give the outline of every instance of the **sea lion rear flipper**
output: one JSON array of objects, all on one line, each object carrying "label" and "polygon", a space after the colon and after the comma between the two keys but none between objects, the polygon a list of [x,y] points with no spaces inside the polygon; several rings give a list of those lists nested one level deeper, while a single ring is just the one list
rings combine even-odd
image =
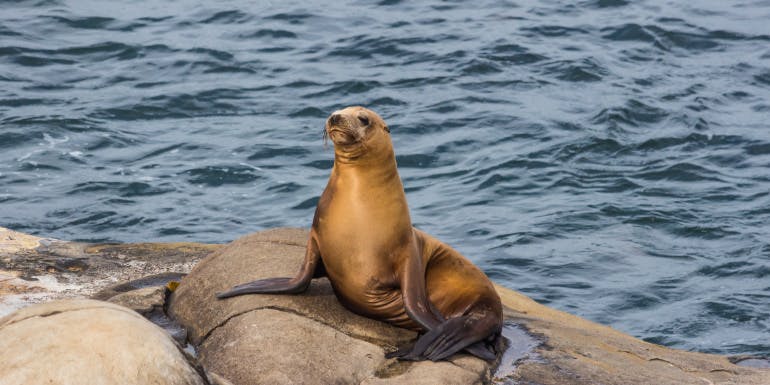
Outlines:
[{"label": "sea lion rear flipper", "polygon": [[496,353],[482,340],[487,334],[483,325],[479,325],[477,321],[485,322],[483,320],[475,319],[468,315],[449,319],[434,329],[421,336],[414,345],[400,348],[396,351],[386,354],[386,358],[397,358],[401,360],[421,360],[425,359],[436,361],[444,359],[462,350],[485,360],[492,360],[496,358]]},{"label": "sea lion rear flipper", "polygon": [[297,276],[290,278],[270,278],[258,280],[248,283],[235,286],[228,291],[217,293],[215,297],[222,299],[245,294],[297,294],[305,291],[313,278],[325,276],[325,270],[321,261],[320,254],[315,237],[312,231],[311,232],[306,249],[306,253],[304,263]]}]

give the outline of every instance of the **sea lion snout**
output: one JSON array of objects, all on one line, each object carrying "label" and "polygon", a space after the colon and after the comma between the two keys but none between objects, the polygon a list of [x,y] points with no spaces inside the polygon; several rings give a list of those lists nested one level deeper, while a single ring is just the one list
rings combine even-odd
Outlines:
[{"label": "sea lion snout", "polygon": [[351,116],[351,111],[346,109],[333,112],[327,120],[325,128],[326,134],[332,141],[336,145],[348,146],[362,141],[365,135],[365,128],[361,126],[357,120]]},{"label": "sea lion snout", "polygon": [[344,119],[342,115],[336,112],[329,117],[327,125],[332,126],[337,126],[341,124],[343,119]]}]

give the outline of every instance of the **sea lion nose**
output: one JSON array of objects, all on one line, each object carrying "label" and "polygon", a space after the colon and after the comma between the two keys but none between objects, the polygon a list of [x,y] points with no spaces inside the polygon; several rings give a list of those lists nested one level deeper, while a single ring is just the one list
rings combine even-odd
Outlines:
[{"label": "sea lion nose", "polygon": [[334,126],[338,125],[342,122],[343,118],[341,114],[337,113],[333,113],[328,120],[330,126]]}]

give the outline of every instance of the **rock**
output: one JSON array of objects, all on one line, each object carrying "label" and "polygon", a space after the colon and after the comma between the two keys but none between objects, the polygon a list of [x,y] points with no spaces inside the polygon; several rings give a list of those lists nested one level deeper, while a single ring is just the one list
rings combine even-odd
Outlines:
[{"label": "rock", "polygon": [[[221,245],[186,243],[91,244],[43,238],[17,232],[0,227],[0,317],[29,304],[59,299],[88,297],[101,290],[118,282],[124,282],[152,275],[170,280],[190,271],[196,262],[208,254],[219,249]],[[119,293],[102,293],[100,299],[107,299]],[[134,290],[116,287],[118,291]]]},{"label": "rock", "polygon": [[356,339],[309,318],[278,310],[266,309],[244,313],[230,319],[225,327],[216,328],[199,348],[199,360],[204,363],[207,370],[223,375],[234,384],[356,384],[371,376],[374,368],[379,367],[385,360],[382,351],[378,346]]},{"label": "rock", "polygon": [[[213,293],[260,277],[294,276],[303,257],[307,231],[292,229],[278,229],[250,235],[227,245],[159,244],[89,245],[43,239],[0,229],[0,317],[10,308],[53,297],[89,295],[114,283],[170,271],[183,271],[208,252],[215,252],[200,263],[169,300],[173,313],[190,328],[211,384],[224,385],[295,382],[299,383],[422,384],[480,383],[544,385],[697,384],[770,385],[770,360],[752,356],[729,357],[676,350],[644,342],[605,326],[539,304],[524,295],[502,287],[496,287],[505,307],[506,324],[503,335],[511,342],[492,377],[490,364],[467,355],[458,355],[439,363],[384,360],[383,352],[415,337],[414,333],[351,314],[339,305],[326,279],[314,280],[308,292],[293,296],[252,295],[217,301]],[[35,374],[68,369],[67,365],[48,368],[44,363],[67,359],[66,353],[36,361],[35,353],[23,353],[28,344],[6,329],[8,318],[0,320],[0,385],[24,383],[24,379],[5,380],[12,362],[25,358]],[[32,347],[51,341],[60,341],[70,344],[112,331],[89,328],[89,333],[64,333],[55,326],[28,332]],[[147,286],[162,285],[173,276],[154,276],[101,290],[98,295],[108,299]],[[46,310],[40,317],[14,316],[14,322],[26,323],[93,311],[90,307],[75,311]],[[98,302],[102,314],[84,318],[84,326],[96,319],[108,320],[103,306],[119,308],[126,314],[138,315],[124,308]],[[73,364],[72,373],[95,369]],[[154,305],[150,318],[165,314]],[[58,269],[45,270],[45,266],[54,264],[61,258]],[[151,332],[140,340],[155,341]],[[123,345],[123,336],[109,337]],[[26,366],[13,367],[18,376]],[[48,332],[57,337],[41,341]],[[107,354],[122,354],[122,349]]]},{"label": "rock", "polygon": [[332,325],[346,333],[365,340],[378,341],[393,348],[414,338],[416,333],[353,314],[346,310],[335,297],[327,279],[317,279],[312,282],[308,291],[300,295],[256,295],[235,297],[227,300],[218,300],[214,295],[237,284],[261,278],[283,276],[292,276],[296,274],[304,257],[305,244],[308,234],[306,230],[292,229],[276,229],[249,235],[235,241],[201,261],[187,277],[183,279],[171,299],[169,309],[170,314],[188,328],[191,340],[195,344],[202,344],[202,338],[234,316],[250,311],[262,309],[279,309],[296,313],[327,325]]},{"label": "rock", "polygon": [[579,317],[544,306],[521,294],[498,286],[497,290],[504,304],[506,318],[515,322],[544,341],[535,351],[536,355],[515,365],[514,372],[506,376],[515,383],[551,385],[564,384],[636,384],[681,385],[722,384],[739,385],[770,385],[770,370],[745,367],[734,364],[725,356],[677,350],[645,342],[606,326],[597,324]]},{"label": "rock", "polygon": [[479,374],[464,369],[449,362],[419,362],[411,365],[406,372],[396,377],[386,378],[371,377],[361,382],[361,385],[429,385],[454,384],[481,385],[483,382]]},{"label": "rock", "polygon": [[177,282],[186,275],[185,273],[173,272],[167,272],[165,273],[155,274],[115,285],[105,288],[96,293],[91,296],[91,299],[102,300],[107,300],[121,294],[140,289],[151,287],[165,287],[170,283]]},{"label": "rock", "polygon": [[138,289],[119,294],[108,299],[107,301],[133,310],[146,317],[156,309],[160,309],[164,306],[166,295],[166,288],[163,286],[157,286]]},{"label": "rock", "polygon": [[[247,236],[235,241],[201,261],[181,283],[171,299],[170,311],[178,321],[189,328],[192,342],[199,345],[201,364],[234,384],[262,383],[419,384],[459,384],[486,383],[492,381],[490,364],[467,355],[452,356],[449,362],[400,362],[382,359],[383,351],[416,337],[413,333],[354,315],[343,308],[335,298],[327,280],[314,280],[308,292],[298,295],[251,295],[217,301],[214,294],[237,284],[265,277],[294,276],[303,258],[307,232],[302,230],[276,229]],[[662,384],[770,384],[770,370],[737,366],[722,356],[680,351],[644,342],[605,326],[538,304],[525,296],[498,286],[508,320],[504,333],[513,345],[501,359],[500,370],[493,375],[498,383],[542,384]],[[316,374],[310,380],[301,367],[306,367]]]},{"label": "rock", "polygon": [[0,385],[20,384],[135,384],[204,385],[205,383],[177,346],[165,332],[129,309],[105,302],[90,300],[65,300],[45,303],[24,308],[0,319],[0,340],[3,346],[0,350]]},{"label": "rock", "polygon": [[238,284],[265,277],[292,276],[297,273],[303,259],[308,231],[293,229],[276,229],[250,235],[235,241],[201,261],[181,283],[170,299],[169,314],[188,329],[191,341],[198,346],[199,360],[204,367],[236,385],[288,383],[299,384],[331,383],[340,384],[458,384],[481,383],[489,374],[489,365],[484,361],[468,356],[464,365],[442,362],[399,363],[384,358],[384,352],[414,339],[417,333],[353,314],[340,305],[326,279],[314,279],[308,291],[300,295],[248,295],[219,301],[214,294]]}]

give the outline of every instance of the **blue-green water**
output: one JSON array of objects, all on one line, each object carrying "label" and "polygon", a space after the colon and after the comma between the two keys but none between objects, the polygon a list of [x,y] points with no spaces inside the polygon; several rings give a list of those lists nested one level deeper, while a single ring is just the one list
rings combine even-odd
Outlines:
[{"label": "blue-green water", "polygon": [[322,122],[332,110],[357,103],[376,110],[389,121],[414,223],[464,252],[498,282],[552,306],[604,323],[645,339],[678,348],[729,354],[770,354],[770,2],[689,2],[601,0],[576,1],[456,2],[359,1],[343,3],[306,1],[255,4],[245,1],[73,1],[0,1],[0,226],[46,236],[95,241],[177,241],[226,242],[246,233],[277,226],[308,226],[332,164],[332,148],[322,146]]}]

